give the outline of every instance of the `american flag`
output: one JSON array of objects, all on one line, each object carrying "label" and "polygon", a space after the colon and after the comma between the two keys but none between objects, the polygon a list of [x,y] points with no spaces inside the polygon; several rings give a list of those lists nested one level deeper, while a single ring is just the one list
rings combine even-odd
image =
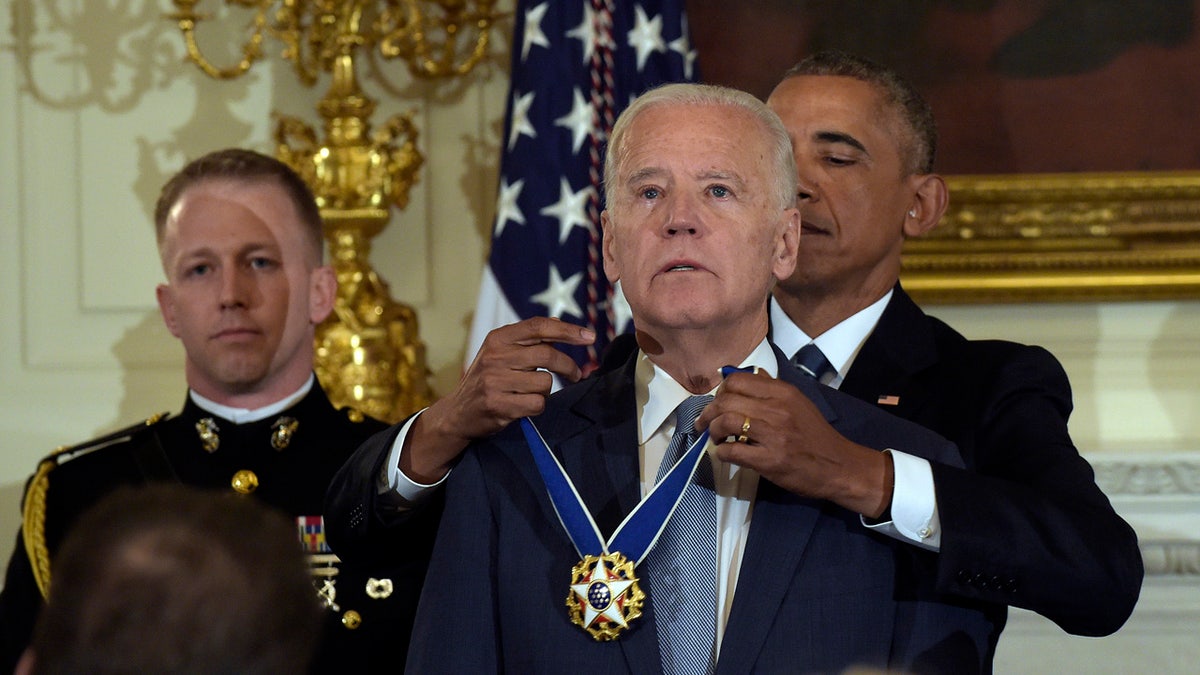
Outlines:
[{"label": "american flag", "polygon": [[604,143],[618,114],[637,94],[662,83],[694,80],[696,55],[689,43],[683,0],[519,0],[516,10],[510,88],[500,169],[500,181],[489,263],[485,268],[468,346],[468,363],[491,328],[541,314],[595,328],[599,339],[592,348],[564,348],[585,370],[593,367],[612,336],[631,329],[629,310],[618,290],[610,287],[602,270],[600,221]]}]

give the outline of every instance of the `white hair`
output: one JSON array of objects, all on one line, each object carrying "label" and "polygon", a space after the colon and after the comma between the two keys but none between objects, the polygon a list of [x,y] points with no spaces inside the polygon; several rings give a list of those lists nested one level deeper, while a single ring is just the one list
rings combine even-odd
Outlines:
[{"label": "white hair", "polygon": [[785,209],[795,207],[797,192],[797,171],[790,138],[780,118],[760,100],[747,92],[722,86],[688,83],[676,83],[661,86],[647,91],[632,102],[619,116],[611,132],[605,159],[604,180],[606,187],[615,185],[617,168],[626,153],[625,138],[636,117],[652,107],[663,105],[708,106],[721,106],[744,109],[758,120],[772,151],[775,185],[780,207]]}]

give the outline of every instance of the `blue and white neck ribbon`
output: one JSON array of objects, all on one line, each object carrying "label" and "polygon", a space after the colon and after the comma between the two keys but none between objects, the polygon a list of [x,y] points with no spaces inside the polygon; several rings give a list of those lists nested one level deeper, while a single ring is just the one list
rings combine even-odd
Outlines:
[{"label": "blue and white neck ribbon", "polygon": [[621,523],[607,543],[604,539],[569,476],[529,418],[521,418],[521,426],[558,517],[581,558],[620,552],[637,566],[653,547],[679,503],[702,457],[709,435],[706,429],[665,476]]}]

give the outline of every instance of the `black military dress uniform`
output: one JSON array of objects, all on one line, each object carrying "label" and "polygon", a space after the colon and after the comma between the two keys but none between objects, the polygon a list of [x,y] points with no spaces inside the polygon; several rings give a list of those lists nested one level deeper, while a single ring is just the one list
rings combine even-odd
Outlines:
[{"label": "black military dress uniform", "polygon": [[[10,672],[28,642],[43,599],[35,569],[48,576],[48,562],[68,528],[81,512],[119,485],[163,480],[243,494],[277,508],[298,521],[298,541],[306,541],[305,550],[319,550],[323,535],[318,531],[326,489],[333,475],[363,441],[387,426],[354,410],[335,410],[318,384],[292,407],[259,421],[239,425],[206,412],[189,398],[179,416],[156,418],[89,443],[59,451],[43,462],[26,490],[23,524],[0,597],[0,633],[3,649],[0,672]],[[330,555],[314,555],[314,584],[327,608],[324,636],[318,651],[316,672],[352,673],[378,671],[395,672],[405,658],[407,643],[436,524],[426,527],[414,521],[408,556],[381,570],[338,561]]]}]

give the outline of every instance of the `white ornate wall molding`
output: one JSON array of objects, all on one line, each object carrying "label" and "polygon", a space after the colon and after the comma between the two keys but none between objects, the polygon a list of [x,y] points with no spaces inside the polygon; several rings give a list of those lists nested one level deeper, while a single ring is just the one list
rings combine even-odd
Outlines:
[{"label": "white ornate wall molding", "polygon": [[1144,541],[1140,543],[1146,575],[1187,575],[1200,577],[1200,542],[1194,541]]},{"label": "white ornate wall molding", "polygon": [[1093,461],[1097,482],[1110,497],[1121,496],[1135,496],[1139,497],[1173,495],[1184,495],[1200,499],[1200,458],[1186,456],[1181,458],[1135,460],[1113,460]]},{"label": "white ornate wall molding", "polygon": [[1176,576],[1191,577],[1200,582],[1200,454],[1190,452],[1167,456],[1157,455],[1143,457],[1128,455],[1119,458],[1091,460],[1096,473],[1097,482],[1113,502],[1115,507],[1128,519],[1138,532],[1147,576]]}]

